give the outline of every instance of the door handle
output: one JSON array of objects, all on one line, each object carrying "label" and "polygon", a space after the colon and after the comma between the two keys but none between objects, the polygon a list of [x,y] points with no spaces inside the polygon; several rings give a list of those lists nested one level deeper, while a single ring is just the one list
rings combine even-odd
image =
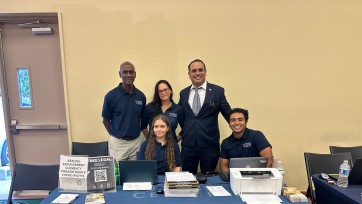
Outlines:
[{"label": "door handle", "polygon": [[14,134],[18,134],[19,132],[19,130],[65,130],[67,129],[67,125],[59,125],[49,124],[43,125],[45,124],[39,125],[18,125],[16,119],[12,119],[14,120],[11,120],[10,131]]}]

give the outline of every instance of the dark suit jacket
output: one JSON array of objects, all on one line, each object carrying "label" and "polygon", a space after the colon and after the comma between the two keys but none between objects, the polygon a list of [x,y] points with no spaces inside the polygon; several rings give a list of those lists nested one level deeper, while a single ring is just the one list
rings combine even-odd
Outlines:
[{"label": "dark suit jacket", "polygon": [[218,115],[220,111],[226,120],[228,120],[230,110],[231,110],[230,106],[225,97],[224,88],[210,83],[207,83],[206,93],[205,100],[197,117],[193,112],[191,107],[188,102],[190,91],[191,86],[187,87],[180,92],[180,98],[179,105],[182,106],[184,113],[184,122],[185,123],[181,124],[182,129],[181,133],[182,139],[182,146],[190,147],[194,147],[194,146],[202,148],[220,148],[220,136],[218,124]]}]

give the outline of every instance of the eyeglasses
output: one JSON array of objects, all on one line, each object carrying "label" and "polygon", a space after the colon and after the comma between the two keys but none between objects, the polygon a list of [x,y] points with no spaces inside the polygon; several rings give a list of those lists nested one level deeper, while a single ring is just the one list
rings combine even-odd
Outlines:
[{"label": "eyeglasses", "polygon": [[160,90],[158,92],[159,94],[168,93],[169,91],[169,89],[167,87],[166,89]]}]

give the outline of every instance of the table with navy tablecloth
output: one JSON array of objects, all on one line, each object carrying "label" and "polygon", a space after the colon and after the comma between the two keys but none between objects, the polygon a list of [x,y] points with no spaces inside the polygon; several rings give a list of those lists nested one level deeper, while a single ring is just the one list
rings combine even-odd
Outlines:
[{"label": "table with navy tablecloth", "polygon": [[326,180],[320,178],[319,175],[313,175],[312,178],[315,188],[316,199],[318,204],[361,204],[362,202],[361,197],[362,189],[362,185],[348,185],[348,187],[346,188],[336,186],[338,185],[328,184]]},{"label": "table with navy tablecloth", "polygon": [[[151,191],[123,191],[121,186],[117,186],[117,192],[109,193],[104,194],[105,199],[105,203],[112,203],[149,204],[147,203],[168,204],[170,203],[175,204],[194,204],[209,204],[218,203],[237,204],[244,203],[239,196],[234,195],[232,191],[228,182],[223,182],[219,176],[207,177],[207,184],[200,184],[200,189],[197,197],[180,198],[170,197],[165,197],[164,194],[156,194],[156,184]],[[207,190],[206,186],[222,186],[233,196],[214,196]],[[45,204],[50,203],[58,196],[63,193],[56,189],[45,199],[40,204]],[[72,204],[85,204],[85,194],[81,194]],[[288,199],[281,195],[280,197],[284,204],[287,203],[291,203]],[[165,177],[159,177],[159,183],[161,183],[157,185],[162,185]]]}]

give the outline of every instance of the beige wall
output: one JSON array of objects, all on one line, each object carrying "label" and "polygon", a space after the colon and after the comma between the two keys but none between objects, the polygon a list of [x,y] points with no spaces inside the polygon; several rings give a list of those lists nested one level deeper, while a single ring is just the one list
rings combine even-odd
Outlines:
[{"label": "beige wall", "polygon": [[[303,154],[305,151],[327,153],[329,145],[362,145],[362,96],[361,92],[362,60],[362,2],[351,0],[300,1],[294,0],[231,0],[227,1],[193,0],[175,1],[167,0],[142,0],[128,1],[122,0],[104,1],[86,0],[80,1],[68,0],[58,1],[36,0],[0,0],[0,12],[60,12],[62,16],[64,52],[71,130],[73,141],[100,141],[108,138],[101,122],[101,111],[104,95],[120,81],[117,72],[121,61],[130,60],[136,65],[137,73],[136,86],[142,90],[150,101],[154,83],[160,79],[168,79],[174,87],[176,102],[180,90],[190,84],[187,74],[187,65],[193,58],[200,58],[206,61],[208,69],[207,80],[225,87],[227,97],[232,107],[243,107],[249,109],[250,115],[249,127],[263,131],[272,144],[275,152],[285,165],[287,183],[303,190],[307,185]],[[223,138],[229,135],[230,131],[225,120],[220,123]]]}]

